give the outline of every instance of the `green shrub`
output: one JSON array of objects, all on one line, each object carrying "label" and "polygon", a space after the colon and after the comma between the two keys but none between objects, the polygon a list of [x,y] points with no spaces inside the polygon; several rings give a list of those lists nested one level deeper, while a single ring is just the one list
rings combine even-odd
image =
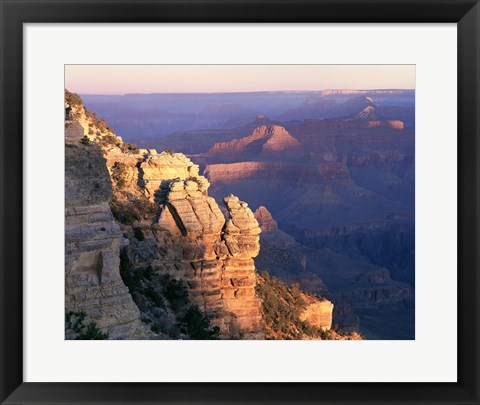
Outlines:
[{"label": "green shrub", "polygon": [[180,320],[181,326],[190,337],[195,340],[214,340],[219,338],[220,331],[217,326],[212,326],[208,318],[202,313],[197,305],[191,305],[184,315]]},{"label": "green shrub", "polygon": [[134,211],[131,204],[124,204],[113,198],[110,203],[110,207],[113,215],[116,220],[121,223],[126,225],[130,225],[140,220],[140,217],[137,211]]},{"label": "green shrub", "polygon": [[120,252],[120,274],[125,284],[129,289],[130,293],[133,294],[139,290],[141,286],[142,275],[141,271],[135,270],[132,269],[132,265],[126,248],[122,248]]},{"label": "green shrub", "polygon": [[161,277],[160,282],[162,283],[165,297],[168,299],[170,306],[174,312],[179,312],[184,306],[189,305],[188,292],[182,280],[173,279],[170,275],[166,274]]},{"label": "green shrub", "polygon": [[101,136],[103,137],[98,138],[98,142],[101,146],[106,147],[118,146],[117,145],[118,141],[116,136],[112,134],[109,134],[105,135]]},{"label": "green shrub", "polygon": [[78,312],[70,311],[65,314],[65,325],[66,335],[74,336],[73,340],[104,340],[108,339],[108,336],[100,331],[94,321],[87,325],[84,325],[84,320],[86,316],[85,312]]},{"label": "green shrub", "polygon": [[65,101],[65,102],[69,104],[71,107],[76,106],[78,107],[83,106],[83,101],[81,97],[78,94],[74,93],[71,92],[66,89],[65,90],[65,95],[64,93]]},{"label": "green shrub", "polygon": [[134,230],[134,234],[135,238],[139,241],[143,241],[145,238],[144,234],[141,228],[135,228]]},{"label": "green shrub", "polygon": [[212,326],[209,319],[189,300],[188,291],[183,281],[175,279],[168,274],[159,275],[149,266],[145,268],[134,268],[128,254],[128,248],[124,247],[120,253],[120,274],[134,301],[142,313],[142,321],[149,326],[154,333],[163,334],[172,339],[177,339],[181,337],[181,333],[192,339],[218,339],[220,331],[218,327]]},{"label": "green shrub", "polygon": [[165,308],[165,302],[160,292],[154,287],[150,284],[145,287],[144,286],[143,292],[144,294],[156,307]]},{"label": "green shrub", "polygon": [[116,162],[115,162],[111,169],[111,176],[114,181],[115,181],[116,185],[119,189],[123,189],[126,185],[126,181],[128,172],[128,168],[127,167],[124,163]]},{"label": "green shrub", "polygon": [[[136,196],[130,193],[123,192],[114,194],[110,203],[110,208],[115,219],[119,222],[126,225],[131,225],[136,222],[146,220],[154,221],[158,210],[158,205],[144,196]],[[122,178],[121,171],[114,180],[116,185],[120,179],[120,184],[122,184]],[[112,179],[114,175],[114,171],[112,169]],[[119,196],[125,197],[120,200]]]}]

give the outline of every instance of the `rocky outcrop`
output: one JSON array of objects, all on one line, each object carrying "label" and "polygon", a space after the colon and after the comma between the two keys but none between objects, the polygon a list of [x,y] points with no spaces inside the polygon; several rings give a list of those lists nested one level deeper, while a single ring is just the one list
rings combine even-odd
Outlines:
[{"label": "rocky outcrop", "polygon": [[289,340],[293,339],[310,340],[318,339],[325,340],[334,339],[329,333],[325,333],[331,330],[334,304],[325,298],[302,292],[296,283],[290,286],[281,281],[276,277],[272,277],[268,272],[264,272],[259,276],[258,291],[259,295],[262,299],[262,310],[264,314],[266,339],[276,339]]},{"label": "rocky outcrop", "polygon": [[124,240],[119,226],[114,220],[108,203],[112,192],[110,179],[101,150],[97,145],[68,144],[65,149],[65,311],[84,312],[86,323],[94,322],[101,331],[107,334],[109,339],[140,339],[149,337],[150,333],[140,321],[140,314],[119,274],[119,250]]},{"label": "rocky outcrop", "polygon": [[[83,133],[88,129],[89,135],[79,145],[77,136],[72,138],[72,145],[68,145],[66,194],[67,252],[67,311],[83,311],[87,313],[87,321],[94,320],[100,329],[109,333],[109,338],[138,338],[157,335],[148,332],[139,320],[140,313],[119,274],[120,247],[125,246],[122,255],[131,275],[153,271],[155,275],[168,274],[186,285],[190,301],[198,306],[220,331],[223,338],[259,339],[264,337],[260,298],[255,295],[256,273],[253,259],[260,252],[259,235],[261,231],[248,204],[232,195],[224,199],[226,218],[213,198],[208,196],[209,181],[199,174],[199,167],[181,153],[167,152],[158,153],[149,149],[138,149],[134,145],[126,144],[110,130],[103,121],[85,113],[82,107],[75,107],[75,115],[80,119],[69,126]],[[121,224],[115,223],[108,203],[112,196],[112,185],[115,196],[111,203]],[[140,209],[142,215],[128,214],[132,206]]]},{"label": "rocky outcrop", "polygon": [[379,113],[375,107],[369,105],[363,109],[359,112],[348,118],[344,121],[357,121],[359,126],[359,127],[376,128],[382,127],[394,129],[401,130],[405,129],[405,124],[400,120],[390,120],[386,119]]},{"label": "rocky outcrop", "polygon": [[168,274],[177,279],[182,279],[188,286],[190,299],[202,309],[215,326],[219,327],[223,337],[232,337],[248,339],[263,339],[263,324],[260,308],[261,302],[255,294],[256,272],[253,258],[258,255],[260,247],[259,240],[260,228],[247,204],[232,195],[224,199],[228,215],[226,219],[213,198],[208,196],[195,181],[176,179],[163,188],[157,196],[161,202],[158,219],[155,223],[139,225],[145,237],[142,241],[133,239],[128,249],[134,265],[141,267],[149,264],[155,272]]},{"label": "rocky outcrop", "polygon": [[66,120],[65,123],[65,143],[68,144],[73,144],[77,143],[83,138],[84,134],[84,128],[75,120]]},{"label": "rocky outcrop", "polygon": [[260,228],[247,204],[232,196],[225,198],[227,220],[213,197],[208,196],[209,181],[199,174],[199,167],[183,154],[162,152],[156,155],[132,153],[124,153],[114,150],[106,152],[107,163],[114,179],[116,167],[124,168],[124,186],[122,190],[138,197],[145,195],[159,206],[155,220],[136,224],[134,229],[140,229],[146,238],[140,241],[135,238],[131,226],[124,229],[131,242],[128,249],[133,265],[140,268],[150,265],[156,273],[169,273],[173,278],[183,280],[187,285],[191,301],[199,306],[215,326],[219,327],[223,337],[236,337],[249,339],[262,338],[263,325],[260,310],[260,301],[255,295],[256,272],[253,258],[257,256],[260,248],[259,239]]},{"label": "rocky outcrop", "polygon": [[369,105],[368,106],[364,108],[350,119],[365,120],[371,121],[380,119],[379,118],[379,116],[376,110],[373,106]]},{"label": "rocky outcrop", "polygon": [[279,228],[277,223],[273,218],[271,214],[266,207],[260,205],[254,213],[254,215],[260,227],[264,232],[268,231],[272,231]]},{"label": "rocky outcrop", "polygon": [[[206,178],[199,175],[199,166],[195,164],[187,157],[181,153],[164,152],[158,153],[153,150],[144,149],[126,153],[117,148],[104,149],[104,155],[106,159],[109,171],[114,181],[114,186],[117,190],[131,193],[138,196],[144,196],[154,202],[156,194],[161,196],[162,191],[168,190],[171,182],[177,179],[182,179],[191,181],[191,188],[194,182],[198,185],[198,191],[205,194],[210,184]],[[120,177],[121,185],[119,184],[116,171]]]},{"label": "rocky outcrop", "polygon": [[281,152],[292,152],[300,148],[300,144],[283,126],[275,125],[263,125],[258,127],[248,136],[243,138],[235,139],[229,142],[224,142],[216,143],[207,153],[212,156],[219,155],[223,158],[227,155],[234,155],[238,158],[239,156],[250,157],[261,154],[266,155]]},{"label": "rocky outcrop", "polygon": [[313,297],[304,294],[303,297],[306,303],[306,306],[302,312],[301,312],[299,317],[302,322],[305,322],[311,326],[321,329],[325,331],[331,329],[332,323],[332,316],[334,307],[333,303],[328,300],[324,299],[317,299]]}]

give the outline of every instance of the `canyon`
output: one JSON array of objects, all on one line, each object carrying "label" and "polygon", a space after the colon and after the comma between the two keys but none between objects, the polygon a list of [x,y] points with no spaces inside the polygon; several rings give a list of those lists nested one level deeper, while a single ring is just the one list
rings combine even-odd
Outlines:
[{"label": "canyon", "polygon": [[[123,284],[128,318],[108,323],[98,311],[98,302],[70,307],[73,312],[84,308],[88,317],[112,338],[185,339],[193,338],[185,319],[190,308],[197,308],[207,321],[206,333],[224,339],[326,339],[361,338],[358,332],[370,339],[412,339],[415,335],[415,126],[414,90],[327,90],[320,92],[243,93],[200,95],[131,95],[115,98],[99,96],[87,98],[87,104],[100,110],[113,100],[128,114],[111,116],[113,125],[121,119],[132,126],[126,132],[127,141],[139,143],[141,148],[123,141],[105,122],[77,107],[74,120],[66,120],[66,147],[87,149],[99,146],[111,189],[99,202],[85,193],[85,201],[68,204],[90,205],[99,223],[86,224],[86,219],[68,219],[79,226],[91,227],[99,239],[103,228],[110,230],[109,244],[103,241],[87,255],[82,244],[92,236],[86,232],[83,243],[73,240],[69,269],[88,276],[89,288],[100,288],[110,276],[119,280],[118,295]],[[83,290],[68,290],[71,302],[91,301]],[[131,101],[137,102],[141,115],[130,109]],[[116,322],[127,326],[115,333]],[[289,315],[278,322],[278,311]],[[163,126],[164,133],[155,132],[156,125]],[[85,161],[91,158],[77,152]],[[141,129],[149,125],[148,134]]]},{"label": "canyon", "polygon": [[[209,320],[211,334],[224,339],[265,339],[265,325],[262,302],[256,291],[258,276],[254,260],[260,252],[260,227],[248,204],[231,193],[217,200],[208,195],[210,182],[199,173],[199,167],[183,154],[166,151],[159,153],[153,149],[140,149],[125,143],[104,122],[89,114],[78,104],[73,107],[74,118],[65,122],[66,156],[66,313],[85,313],[85,322],[92,322],[110,339],[143,339],[194,338],[185,325],[176,329],[166,323],[184,322],[193,305]],[[328,299],[306,295],[301,320],[315,330],[327,331],[331,329],[333,305]],[[186,289],[187,298],[181,297],[180,288]],[[185,308],[178,309],[179,300]],[[173,299],[171,291],[178,291]],[[222,208],[216,201],[222,201]]]}]

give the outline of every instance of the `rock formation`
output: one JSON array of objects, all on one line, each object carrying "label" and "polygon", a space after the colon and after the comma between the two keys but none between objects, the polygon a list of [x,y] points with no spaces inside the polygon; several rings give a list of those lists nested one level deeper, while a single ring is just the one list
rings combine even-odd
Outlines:
[{"label": "rock formation", "polygon": [[255,295],[256,274],[253,259],[258,253],[260,228],[247,204],[232,195],[224,199],[229,216],[227,221],[214,199],[207,195],[209,183],[204,177],[198,175],[198,167],[182,154],[143,155],[139,153],[123,153],[116,148],[105,149],[106,161],[99,146],[93,144],[85,145],[78,143],[80,130],[76,137],[68,137],[70,143],[66,149],[66,311],[85,312],[87,322],[94,321],[101,331],[107,332],[110,339],[144,338],[152,335],[140,321],[140,314],[119,274],[119,252],[121,245],[125,244],[120,227],[114,220],[108,204],[112,191],[107,165],[111,173],[115,171],[114,166],[123,165],[124,186],[134,194],[142,191],[159,203],[158,219],[153,223],[139,223],[135,229],[142,229],[147,237],[141,242],[133,237],[129,251],[135,265],[140,266],[148,262],[158,273],[167,273],[188,283],[190,297],[220,329],[223,337],[234,337],[250,339],[263,338],[263,324],[260,309],[260,301]]},{"label": "rock formation", "polygon": [[280,339],[289,340],[294,339],[311,340],[315,339],[330,340],[335,335],[339,340],[346,337],[331,331],[333,333],[325,333],[331,330],[332,322],[333,303],[326,299],[318,296],[302,292],[297,285],[289,286],[275,277],[272,277],[265,271],[259,278],[258,293],[263,300],[262,305],[262,312],[264,312],[266,339]]},{"label": "rock formation", "polygon": [[237,157],[241,155],[245,157],[251,157],[261,154],[266,155],[281,152],[293,152],[299,148],[300,144],[284,127],[277,125],[263,125],[256,128],[249,136],[227,142],[216,143],[208,152],[209,155],[216,155],[221,154],[222,158],[231,154]]},{"label": "rock formation", "polygon": [[310,325],[323,330],[330,330],[332,325],[332,316],[334,307],[333,303],[325,299],[321,300],[304,294],[303,297],[306,302],[306,307],[301,313],[299,318],[302,322],[306,322]]},{"label": "rock formation", "polygon": [[65,123],[65,143],[68,144],[73,144],[77,143],[83,138],[84,134],[84,128],[80,125],[78,121],[72,120],[66,120]]},{"label": "rock formation", "polygon": [[260,205],[254,213],[254,215],[259,225],[263,232],[273,231],[274,230],[278,228],[278,224],[277,223],[273,218],[271,214],[266,207]]},{"label": "rock formation", "polygon": [[379,120],[379,116],[376,110],[373,106],[369,105],[363,109],[358,113],[354,115],[351,119],[366,120]]},{"label": "rock formation", "polygon": [[111,148],[104,151],[107,162],[107,166],[115,181],[114,168],[122,167],[122,185],[113,184],[122,191],[128,191],[137,195],[145,196],[153,202],[155,199],[155,195],[163,187],[168,187],[168,183],[178,178],[183,179],[190,179],[199,183],[199,191],[203,192],[208,189],[209,183],[205,177],[199,175],[199,167],[195,164],[183,154],[162,152],[158,154],[144,153],[140,153],[136,151],[125,153],[117,148]]},{"label": "rock formation", "polygon": [[140,321],[140,314],[119,274],[119,250],[124,241],[119,225],[115,222],[108,203],[112,192],[110,179],[101,150],[97,145],[67,144],[65,150],[65,312],[82,312],[86,314],[85,323],[94,322],[101,331],[107,334],[109,339],[140,339],[149,337],[150,333]]},{"label": "rock formation", "polygon": [[261,302],[255,294],[256,272],[253,258],[258,255],[260,247],[259,238],[260,229],[248,205],[234,196],[225,197],[225,202],[228,213],[227,220],[214,199],[208,196],[195,181],[175,179],[169,183],[163,183],[162,189],[157,195],[161,202],[158,220],[152,224],[139,224],[145,237],[143,241],[133,240],[128,248],[134,264],[140,267],[150,264],[155,272],[168,274],[177,279],[182,279],[188,286],[190,299],[199,306],[213,323],[220,328],[222,336],[249,339],[263,338],[263,324],[260,309]]},{"label": "rock formation", "polygon": [[367,128],[371,128],[384,127],[394,129],[401,130],[405,129],[405,125],[402,121],[398,120],[390,120],[386,119],[380,115],[375,107],[369,105],[363,109],[359,112],[350,117],[345,119],[345,121],[356,121],[365,122]]}]

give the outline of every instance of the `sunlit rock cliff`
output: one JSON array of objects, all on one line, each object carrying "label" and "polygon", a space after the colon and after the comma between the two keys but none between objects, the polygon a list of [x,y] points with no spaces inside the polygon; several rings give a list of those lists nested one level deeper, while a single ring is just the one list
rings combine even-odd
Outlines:
[{"label": "sunlit rock cliff", "polygon": [[140,321],[140,313],[119,274],[119,257],[120,247],[124,241],[119,225],[115,222],[109,206],[112,190],[109,176],[101,150],[97,145],[69,144],[65,145],[65,284],[66,312],[85,313],[87,323],[94,321],[100,330],[112,339],[134,339],[147,338],[149,334],[147,329]]},{"label": "sunlit rock cliff", "polygon": [[[254,260],[260,252],[260,227],[248,204],[232,194],[217,200],[207,194],[211,183],[199,173],[199,167],[182,153],[144,149],[123,142],[104,121],[84,109],[82,103],[72,104],[72,115],[65,121],[66,163],[66,311],[85,312],[87,322],[92,321],[111,339],[197,339],[211,338],[264,339],[267,328],[263,303],[258,292],[259,279]],[[296,309],[298,328],[310,328],[306,338],[322,338],[321,331],[329,330],[332,323],[332,304],[326,299],[310,298]],[[265,126],[252,135],[263,141],[261,151],[270,153],[285,143],[295,148],[298,142],[281,127]],[[266,209],[262,220],[275,228],[276,224]],[[192,304],[198,308],[211,326],[198,317]],[[295,338],[302,338],[302,334],[295,334]],[[203,325],[199,333],[197,324]]]}]

